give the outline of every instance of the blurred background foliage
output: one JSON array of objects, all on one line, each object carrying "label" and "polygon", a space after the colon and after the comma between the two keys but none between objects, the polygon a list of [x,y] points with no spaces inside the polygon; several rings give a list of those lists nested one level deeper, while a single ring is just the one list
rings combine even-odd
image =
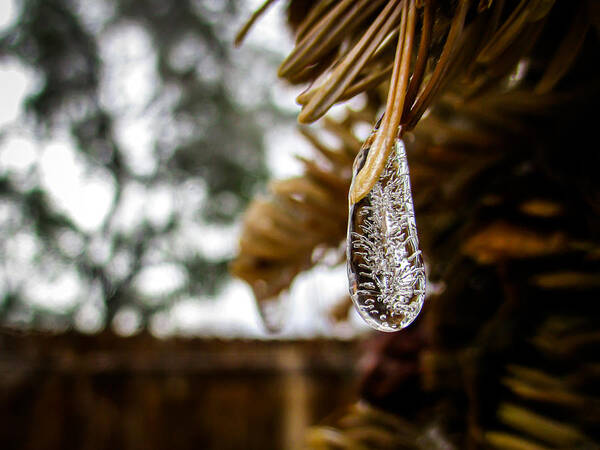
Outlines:
[{"label": "blurred background foliage", "polygon": [[[0,127],[0,231],[3,237],[0,249],[0,325],[23,326],[41,329],[66,329],[74,325],[79,331],[96,331],[113,322],[125,334],[144,328],[169,307],[174,299],[215,295],[221,287],[233,249],[230,239],[221,238],[235,227],[234,220],[267,176],[263,137],[265,128],[294,118],[279,109],[267,92],[268,85],[256,75],[271,70],[279,57],[251,46],[238,53],[231,46],[232,37],[246,11],[238,0],[161,2],[153,0],[110,0],[89,2],[73,0],[24,0],[16,2],[17,18],[0,34],[0,64],[25,71],[32,81],[19,119]],[[28,152],[34,154],[27,163],[13,164],[11,160],[22,160]]]}]

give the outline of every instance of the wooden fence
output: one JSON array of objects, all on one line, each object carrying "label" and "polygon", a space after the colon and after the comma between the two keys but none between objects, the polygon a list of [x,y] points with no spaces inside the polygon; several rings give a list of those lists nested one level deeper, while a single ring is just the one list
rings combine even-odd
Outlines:
[{"label": "wooden fence", "polygon": [[302,447],[302,436],[307,426],[321,420],[355,397],[356,343],[327,340],[275,341],[192,339],[159,340],[146,335],[123,339],[107,333],[95,336],[22,334],[0,331],[0,448],[4,450],[49,449],[65,450],[136,449],[293,449]]}]

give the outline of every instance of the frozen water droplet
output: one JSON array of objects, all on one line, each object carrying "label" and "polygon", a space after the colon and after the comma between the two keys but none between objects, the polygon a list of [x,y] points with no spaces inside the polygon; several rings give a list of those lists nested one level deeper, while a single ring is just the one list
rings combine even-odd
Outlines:
[{"label": "frozen water droplet", "polygon": [[[367,196],[350,207],[347,241],[347,261],[351,297],[362,318],[375,329],[388,332],[398,331],[413,322],[420,312],[424,302],[426,278],[418,241],[405,147],[402,139],[397,139],[394,148],[378,181]],[[372,139],[368,139],[355,160],[354,177],[364,165]]]}]

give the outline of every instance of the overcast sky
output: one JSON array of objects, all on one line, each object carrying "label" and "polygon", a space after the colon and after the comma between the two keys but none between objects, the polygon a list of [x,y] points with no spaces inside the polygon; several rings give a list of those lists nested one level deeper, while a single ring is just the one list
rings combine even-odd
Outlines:
[{"label": "overcast sky", "polygon": [[[38,142],[23,121],[23,99],[34,91],[40,82],[34,71],[15,60],[5,59],[0,65],[0,174],[9,173],[13,180],[27,182],[27,175],[34,171],[54,203],[82,229],[91,233],[99,227],[108,211],[115,186],[111,174],[100,171],[88,172],[68,132],[56,132],[50,141]],[[160,119],[146,109],[158,76],[151,41],[143,27],[130,24],[115,29],[100,41],[103,76],[101,96],[111,109],[126,108],[128,114],[120,115],[116,126],[118,143],[126,150],[127,164],[140,174],[153,171],[152,146],[154,138],[154,121]],[[176,334],[265,337],[249,288],[239,280],[231,280],[216,299],[182,298],[175,301],[169,310],[156,314],[150,322],[150,331],[161,336]],[[102,319],[93,292],[87,294],[83,304],[76,271],[67,269],[50,280],[44,277],[31,261],[36,247],[35,238],[23,231],[5,245],[6,261],[0,284],[0,293],[6,283],[27,280],[25,294],[28,302],[45,308],[58,310],[78,306],[75,325],[82,332],[92,332],[98,329]],[[327,310],[347,292],[345,267],[327,268],[321,267],[300,276],[284,299],[286,321],[283,334],[290,337],[297,336],[332,335],[347,337],[364,328],[359,320],[352,320],[352,327],[335,327],[327,320]],[[122,228],[132,227],[143,217],[156,224],[166,221],[175,206],[173,190],[167,185],[150,190],[140,186],[125,190],[125,205],[117,218]],[[280,178],[299,174],[301,168],[294,154],[310,154],[310,149],[293,128],[278,127],[266,135],[268,165],[274,177]],[[283,57],[291,48],[292,42],[285,28],[281,1],[253,27],[244,45],[259,47]],[[190,237],[201,235],[205,238],[198,243],[204,253],[217,257],[233,255],[236,250],[239,223],[226,228],[197,223]],[[146,269],[135,279],[137,289],[150,295],[175,289],[185,281],[177,265],[157,264]],[[241,101],[253,102],[253,84],[258,80],[271,88],[273,97],[281,108],[293,112],[299,110],[294,100],[298,90],[279,82],[273,69],[236,88]],[[114,329],[124,335],[135,333],[139,328],[139,318],[134,310],[124,310],[115,318]],[[0,33],[17,19],[19,12],[13,0],[1,0],[0,5]],[[91,20],[103,14],[101,1],[86,10]],[[66,235],[63,244],[75,252],[83,244]],[[0,204],[0,224],[11,212]],[[103,243],[98,242],[98,257],[102,259]],[[248,8],[258,6],[263,0],[254,0]],[[182,48],[180,59],[185,63],[186,49]],[[111,262],[118,268],[119,260]]]}]

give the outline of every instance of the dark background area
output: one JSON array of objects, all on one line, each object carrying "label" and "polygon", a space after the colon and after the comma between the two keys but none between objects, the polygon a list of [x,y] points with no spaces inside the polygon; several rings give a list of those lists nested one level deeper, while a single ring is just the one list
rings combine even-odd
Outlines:
[{"label": "dark background area", "polygon": [[193,339],[160,341],[146,334],[124,339],[107,333],[94,336],[73,335],[14,334],[0,333],[0,378],[0,444],[3,449],[193,449],[204,448],[227,449],[257,449],[302,448],[306,427],[322,420],[339,406],[348,403],[355,393],[356,345],[350,342],[318,340],[300,342]]}]

